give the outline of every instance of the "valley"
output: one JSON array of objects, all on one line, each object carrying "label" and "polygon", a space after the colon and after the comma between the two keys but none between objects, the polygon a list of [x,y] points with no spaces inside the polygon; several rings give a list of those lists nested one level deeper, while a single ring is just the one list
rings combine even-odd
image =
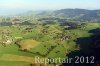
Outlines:
[{"label": "valley", "polygon": [[[100,34],[100,22],[99,20],[95,22],[91,21],[88,21],[84,19],[84,23],[83,21],[81,22],[73,19],[63,18],[65,17],[60,17],[54,16],[56,17],[46,16],[48,15],[44,16],[43,15],[41,16],[30,16],[22,17],[24,16],[8,17],[0,17],[0,66],[44,66],[46,65],[44,64],[36,64],[34,59],[37,55],[38,56],[42,58],[50,58],[48,59],[54,58],[58,58],[58,57],[62,58],[66,58],[72,56],[69,54],[77,55],[78,53],[79,57],[81,54],[85,56],[90,56],[93,52],[95,55],[93,56],[96,56],[98,54],[94,51],[98,49],[99,51],[100,47],[99,42],[100,42],[99,38]],[[46,66],[53,66],[57,64],[62,66],[64,64],[58,63],[51,63],[49,62]],[[98,61],[98,60],[99,59],[95,60]],[[72,53],[77,53],[75,54]],[[66,66],[66,64],[64,65]],[[96,37],[93,37],[94,36]]]}]

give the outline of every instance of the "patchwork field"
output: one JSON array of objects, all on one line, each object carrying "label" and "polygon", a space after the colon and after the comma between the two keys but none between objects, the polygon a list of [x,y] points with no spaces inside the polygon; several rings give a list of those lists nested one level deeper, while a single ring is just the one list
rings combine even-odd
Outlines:
[{"label": "patchwork field", "polygon": [[[70,55],[69,54],[75,51],[80,51],[84,52],[87,51],[87,53],[90,52],[91,49],[89,48],[91,43],[91,40],[88,41],[83,39],[81,41],[81,38],[85,38],[90,37],[94,34],[88,31],[90,31],[95,29],[99,29],[100,27],[100,23],[87,23],[81,22],[83,23],[73,22],[57,22],[57,19],[53,24],[49,24],[48,22],[42,20],[42,21],[35,20],[35,21],[31,19],[31,22],[26,22],[16,23],[16,21],[11,25],[7,24],[5,27],[6,22],[4,25],[0,26],[0,66],[42,66],[40,65],[44,66],[46,65],[42,64],[35,64],[34,62],[35,60],[33,59],[37,56],[41,57],[42,58],[50,58],[48,59],[54,58],[58,58],[58,57],[62,58],[66,58]],[[60,63],[47,63],[49,64],[45,66],[52,66],[56,65],[54,64],[63,65]],[[25,18],[20,19],[22,20],[18,19],[21,21],[23,20],[23,22]],[[80,44],[82,43],[86,43],[87,44]],[[80,46],[82,45],[82,47]],[[35,22],[36,21],[38,22]]]}]

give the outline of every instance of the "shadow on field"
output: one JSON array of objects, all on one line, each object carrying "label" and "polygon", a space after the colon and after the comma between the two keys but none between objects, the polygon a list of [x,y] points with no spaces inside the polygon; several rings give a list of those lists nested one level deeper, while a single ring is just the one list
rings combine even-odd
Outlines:
[{"label": "shadow on field", "polygon": [[[78,38],[74,41],[78,44],[79,44],[80,48],[79,52],[77,49],[77,51],[73,51],[70,53],[68,55],[69,58],[73,58],[74,60],[73,59],[71,63],[65,63],[61,65],[64,66],[100,66],[100,28],[95,29],[91,30],[88,32],[93,34],[93,35],[89,37],[84,37]],[[75,58],[78,56],[80,58]],[[80,63],[77,63],[78,62]]]}]

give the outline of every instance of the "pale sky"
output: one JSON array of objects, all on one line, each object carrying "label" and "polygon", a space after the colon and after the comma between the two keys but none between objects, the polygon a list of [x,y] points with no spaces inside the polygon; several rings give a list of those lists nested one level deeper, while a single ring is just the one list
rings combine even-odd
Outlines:
[{"label": "pale sky", "polygon": [[58,9],[70,8],[74,8],[89,9],[100,9],[100,0],[0,0],[0,14],[6,14],[11,12],[14,13],[12,12],[17,12],[22,11],[22,12],[26,10],[36,10],[34,11],[39,10],[57,10],[55,9],[59,10]]}]

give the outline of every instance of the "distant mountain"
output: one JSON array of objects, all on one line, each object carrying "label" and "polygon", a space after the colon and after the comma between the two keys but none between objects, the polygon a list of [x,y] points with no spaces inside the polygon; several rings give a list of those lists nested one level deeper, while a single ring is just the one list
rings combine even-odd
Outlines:
[{"label": "distant mountain", "polygon": [[78,21],[89,21],[96,20],[100,21],[99,18],[100,20],[100,10],[93,10],[79,9],[62,9],[60,10],[54,11],[56,16],[59,16],[57,15],[62,14],[60,16],[66,17],[67,18],[71,18],[72,20],[72,18]]},{"label": "distant mountain", "polygon": [[100,10],[93,10],[79,9],[60,9],[62,10],[57,10],[49,13],[47,12],[42,12],[42,14],[37,14],[40,15],[46,15],[47,17],[47,14],[53,16],[58,17],[62,17],[70,19],[73,19],[79,21],[92,21],[93,20],[100,21]]},{"label": "distant mountain", "polygon": [[89,10],[81,9],[63,9],[55,11],[54,10],[55,14],[56,15],[61,14],[65,17],[70,18],[81,15],[88,14],[89,12]]},{"label": "distant mountain", "polygon": [[48,11],[28,11],[27,13],[19,14],[21,16],[43,16],[48,17],[46,16],[53,17],[61,17],[69,19],[73,19],[77,21],[100,21],[100,10],[93,10],[79,9],[60,9],[62,10]]}]

